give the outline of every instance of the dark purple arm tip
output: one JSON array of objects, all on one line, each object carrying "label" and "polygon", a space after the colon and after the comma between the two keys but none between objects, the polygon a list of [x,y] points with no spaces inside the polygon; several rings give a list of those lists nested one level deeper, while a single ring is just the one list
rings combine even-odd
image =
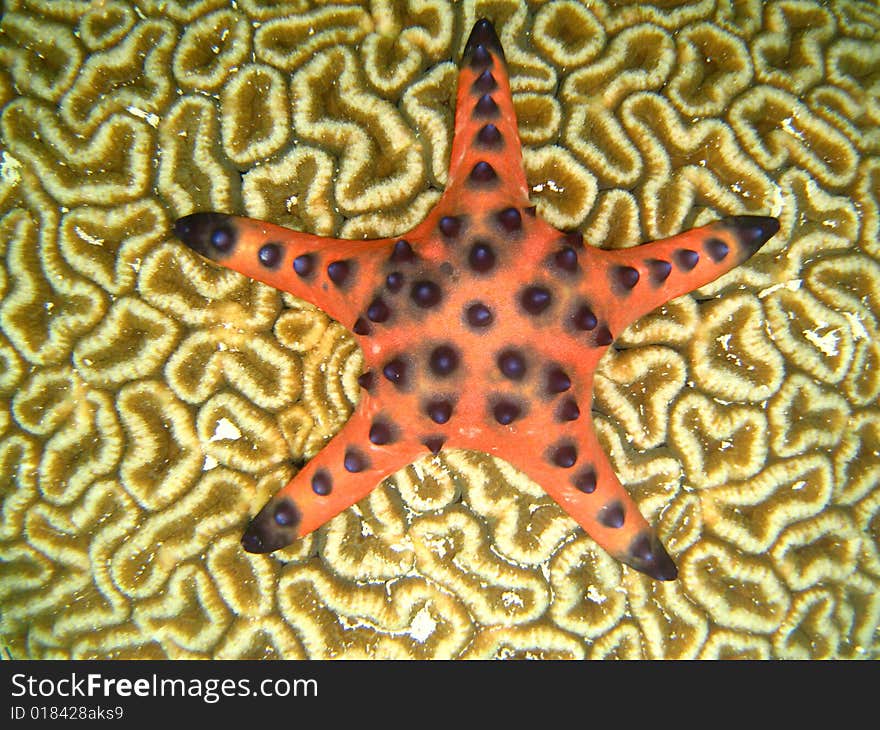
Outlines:
[{"label": "dark purple arm tip", "polygon": [[630,546],[629,555],[621,557],[622,561],[657,580],[664,581],[675,580],[678,576],[677,567],[657,537],[646,530],[639,534]]},{"label": "dark purple arm tip", "polygon": [[172,229],[175,236],[183,241],[187,240],[192,236],[193,222],[193,214],[179,219],[175,222]]},{"label": "dark purple arm tip", "polygon": [[240,542],[244,550],[249,553],[255,554],[259,554],[267,552],[263,547],[263,543],[261,538],[257,532],[249,528],[243,535]]},{"label": "dark purple arm tip", "polygon": [[677,579],[678,575],[677,567],[667,553],[663,549],[662,555],[657,557],[653,564],[645,572],[654,579],[662,581],[672,581]]},{"label": "dark purple arm tip", "polygon": [[474,26],[466,43],[463,55],[464,58],[470,58],[475,48],[480,45],[495,55],[504,60],[504,53],[496,32],[492,23],[487,19],[484,18],[477,21]]},{"label": "dark purple arm tip", "polygon": [[246,552],[260,554],[269,553],[287,546],[297,538],[297,529],[301,520],[300,512],[294,504],[288,499],[280,499],[276,497],[269,501],[257,514],[251,521],[241,539],[241,545]]},{"label": "dark purple arm tip", "polygon": [[191,214],[178,219],[173,226],[173,233],[186,245],[201,255],[213,260],[218,260],[232,254],[237,242],[237,231],[229,216],[218,213],[209,212]]},{"label": "dark purple arm tip", "polygon": [[773,217],[750,215],[741,215],[727,218],[722,221],[725,226],[732,229],[740,243],[751,255],[761,248],[769,239],[779,231],[780,227],[779,220]]}]

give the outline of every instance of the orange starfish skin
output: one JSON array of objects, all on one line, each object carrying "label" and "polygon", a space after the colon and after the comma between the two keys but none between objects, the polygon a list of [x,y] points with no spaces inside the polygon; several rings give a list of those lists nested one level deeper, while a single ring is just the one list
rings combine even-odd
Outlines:
[{"label": "orange starfish skin", "polygon": [[628,250],[606,251],[583,245],[581,235],[558,231],[537,217],[529,199],[504,54],[490,21],[479,20],[466,43],[460,74],[448,189],[424,221],[404,236],[371,241],[352,241],[317,237],[255,220],[214,213],[195,213],[175,222],[175,235],[205,257],[318,305],[356,334],[365,358],[361,398],[347,425],[253,519],[241,541],[248,552],[270,552],[292,543],[366,496],[380,481],[429,451],[458,447],[483,451],[505,459],[540,484],[611,556],[661,581],[677,577],[675,565],[620,483],[598,441],[591,420],[593,377],[598,361],[616,335],[636,319],[669,300],[710,282],[752,256],[780,227],[776,218],[741,215]]}]

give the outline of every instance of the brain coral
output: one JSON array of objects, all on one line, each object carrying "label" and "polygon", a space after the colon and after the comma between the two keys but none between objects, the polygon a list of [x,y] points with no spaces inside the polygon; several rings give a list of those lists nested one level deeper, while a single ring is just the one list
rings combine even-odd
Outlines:
[{"label": "brain coral", "polygon": [[[20,657],[876,657],[880,651],[880,77],[880,11],[859,1],[525,2],[500,0],[345,3],[118,0],[9,1],[0,24],[0,632],[5,653]],[[631,326],[602,362],[594,403],[600,435],[619,474],[680,564],[681,580],[660,584],[609,559],[540,489],[503,462],[469,452],[446,452],[410,466],[312,536],[273,556],[244,554],[237,542],[248,517],[342,426],[357,399],[361,354],[345,330],[312,307],[227,271],[209,266],[171,239],[170,223],[199,208],[236,212],[320,234],[357,238],[395,235],[420,221],[446,183],[457,61],[467,31],[480,15],[493,18],[507,53],[533,200],[552,225],[580,229],[592,245],[620,248],[749,209],[779,215],[783,229],[758,257],[694,296],[683,297]]]}]

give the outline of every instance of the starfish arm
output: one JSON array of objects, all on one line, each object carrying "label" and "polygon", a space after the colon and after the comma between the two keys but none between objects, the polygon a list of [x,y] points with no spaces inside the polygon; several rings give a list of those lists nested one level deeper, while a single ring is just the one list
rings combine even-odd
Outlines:
[{"label": "starfish arm", "polygon": [[216,213],[195,213],[179,219],[174,226],[174,234],[196,252],[212,261],[281,290],[289,292],[316,305],[351,330],[373,295],[373,282],[378,279],[381,264],[388,256],[394,243],[390,240],[358,241],[328,238],[300,232],[259,220]]},{"label": "starfish arm", "polygon": [[670,300],[706,285],[747,260],[779,230],[779,220],[770,217],[743,215],[724,219],[702,227],[686,231],[675,236],[628,249],[597,252],[605,271],[605,282],[615,295],[614,305],[607,314],[611,331],[616,334],[637,319]]},{"label": "starfish arm", "polygon": [[609,460],[599,442],[591,418],[576,421],[561,436],[548,430],[534,436],[534,449],[525,450],[512,446],[493,450],[540,485],[601,547],[618,560],[658,580],[674,580],[677,576],[676,566],[632,499],[619,481]]},{"label": "starfish arm", "polygon": [[368,395],[363,395],[355,412],[343,428],[289,483],[273,496],[251,521],[241,540],[244,550],[254,553],[267,553],[279,549],[312,532],[340,513],[365,497],[384,479],[425,453],[424,446],[407,439],[384,420],[375,403]]},{"label": "starfish arm", "polygon": [[475,184],[485,190],[495,183],[494,197],[521,202],[528,206],[528,190],[522,163],[521,148],[505,56],[493,26],[489,21],[480,20],[475,25],[466,43],[459,76],[455,120],[455,128],[449,168],[449,184],[443,196],[452,202],[466,196],[468,186]]}]

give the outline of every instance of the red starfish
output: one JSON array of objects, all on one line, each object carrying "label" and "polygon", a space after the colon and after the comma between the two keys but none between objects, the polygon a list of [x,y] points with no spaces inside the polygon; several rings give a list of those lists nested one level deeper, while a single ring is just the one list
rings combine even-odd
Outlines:
[{"label": "red starfish", "polygon": [[216,213],[197,213],[177,220],[174,233],[194,250],[214,261],[318,305],[357,335],[365,360],[360,401],[346,426],[253,519],[241,540],[245,551],[272,552],[307,534],[367,495],[380,481],[426,453],[448,448],[474,449],[501,456],[537,482],[613,557],[661,581],[678,575],[673,562],[620,483],[599,444],[591,420],[593,377],[598,361],[618,332],[659,305],[716,279],[754,254],[780,227],[775,218],[740,215],[633,249],[606,251],[583,245],[581,234],[560,232],[538,218],[529,198],[505,58],[491,22],[477,21],[463,51],[448,188],[424,222],[402,237],[365,241],[323,238],[259,221]]}]

